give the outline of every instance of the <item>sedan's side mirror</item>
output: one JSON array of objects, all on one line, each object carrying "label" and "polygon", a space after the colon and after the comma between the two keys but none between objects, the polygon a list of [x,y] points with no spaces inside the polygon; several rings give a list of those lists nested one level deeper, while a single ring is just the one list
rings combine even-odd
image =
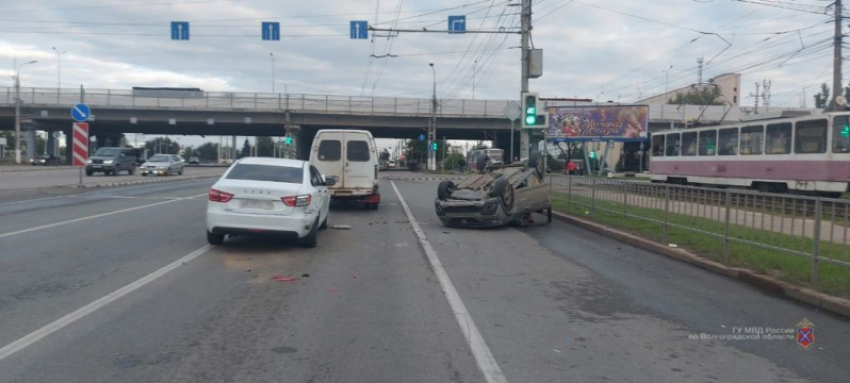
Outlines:
[{"label": "sedan's side mirror", "polygon": [[335,179],[333,178],[327,178],[324,182],[325,186],[334,186],[336,183]]}]

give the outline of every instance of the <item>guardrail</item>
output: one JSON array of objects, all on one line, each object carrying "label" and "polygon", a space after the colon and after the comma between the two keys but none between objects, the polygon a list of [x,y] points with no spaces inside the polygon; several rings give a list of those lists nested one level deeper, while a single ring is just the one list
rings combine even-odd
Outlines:
[{"label": "guardrail", "polygon": [[[779,253],[795,255],[810,262],[808,281],[814,283],[818,281],[822,263],[850,269],[850,200],[833,199],[686,186],[629,181],[618,181],[574,176],[554,175],[549,178],[553,203],[568,212],[622,228],[668,245],[676,239],[690,241],[706,252],[717,251],[727,264],[732,252],[738,262],[766,249],[768,256]],[[689,236],[680,233],[698,234]],[[675,238],[670,234],[677,231]]]},{"label": "guardrail", "polygon": [[[21,88],[20,99],[26,105],[71,106],[83,100],[93,107],[132,107],[153,109],[226,110],[283,111],[375,115],[402,115],[431,116],[432,99],[414,98],[369,97],[299,94],[263,93],[201,92],[189,92],[183,97],[172,95],[153,96],[136,94],[131,90],[89,89]],[[503,110],[509,104],[508,100],[487,100],[439,99],[437,111],[438,116],[482,117],[505,118]],[[15,90],[9,87],[0,89],[0,104],[14,104]]]}]

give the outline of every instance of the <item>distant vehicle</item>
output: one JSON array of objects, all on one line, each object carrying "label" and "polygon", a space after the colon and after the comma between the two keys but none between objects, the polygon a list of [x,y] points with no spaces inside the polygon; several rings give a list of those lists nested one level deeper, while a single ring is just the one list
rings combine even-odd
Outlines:
[{"label": "distant vehicle", "polygon": [[148,159],[140,169],[141,175],[143,176],[154,175],[152,176],[161,175],[168,176],[176,173],[182,175],[185,167],[185,163],[181,157],[177,155],[165,154],[156,154]]},{"label": "distant vehicle", "polygon": [[469,151],[466,160],[468,169],[481,172],[488,166],[495,165],[500,165],[504,163],[504,152],[502,149],[489,148],[485,149],[480,149]]},{"label": "distant vehicle", "polygon": [[189,164],[194,165],[199,165],[200,163],[199,158],[195,156],[189,158]]},{"label": "distant vehicle", "polygon": [[435,208],[437,216],[446,227],[493,227],[521,221],[529,214],[533,212],[545,213],[549,223],[552,219],[552,210],[548,188],[540,179],[538,169],[521,164],[488,167],[484,173],[472,175],[455,185],[452,181],[446,180],[439,183]]},{"label": "distant vehicle", "polygon": [[378,155],[374,139],[369,131],[361,130],[319,130],[313,142],[309,162],[327,177],[335,179],[335,185],[329,188],[331,198],[335,200],[352,199],[362,200],[366,209],[377,210],[380,202],[380,196],[378,188]]},{"label": "distant vehicle", "polygon": [[48,155],[36,155],[30,162],[32,166],[44,166],[57,165],[61,163],[61,160],[57,157],[52,156]]},{"label": "distant vehicle", "polygon": [[391,168],[397,167],[396,166],[396,162],[394,160],[390,160],[388,163],[388,167]]},{"label": "distant vehicle", "polygon": [[107,175],[117,175],[122,171],[126,171],[131,175],[135,173],[136,159],[134,149],[114,147],[101,147],[96,152],[87,162],[85,171],[87,176],[91,176],[95,173],[102,172]]},{"label": "distant vehicle", "polygon": [[734,124],[653,133],[651,141],[652,155],[650,161],[651,181],[681,184],[730,186],[778,193],[793,192],[819,195],[836,198],[850,189],[850,112],[840,112],[821,115],[742,122]]},{"label": "distant vehicle", "polygon": [[334,186],[335,180],[331,178],[325,179],[315,167],[304,161],[283,159],[251,157],[237,160],[212,187],[209,192],[206,219],[208,244],[221,245],[227,235],[261,234],[282,236],[301,240],[305,247],[312,248],[317,246],[318,230],[327,228],[330,195],[327,186]]}]

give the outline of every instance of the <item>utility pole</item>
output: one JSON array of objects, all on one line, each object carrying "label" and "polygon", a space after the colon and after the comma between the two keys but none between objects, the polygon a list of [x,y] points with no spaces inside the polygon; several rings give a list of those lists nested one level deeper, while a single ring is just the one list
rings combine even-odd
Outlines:
[{"label": "utility pole", "polygon": [[272,63],[272,88],[272,93],[275,93],[275,58],[272,52],[270,55]]},{"label": "utility pole", "polygon": [[475,90],[476,80],[475,82],[476,72],[477,60],[475,60],[473,64],[473,71],[472,76],[473,74],[472,85],[472,98],[474,101],[475,97]]},{"label": "utility pole", "polygon": [[[16,59],[14,63],[15,69],[15,139],[16,161],[17,165],[21,163],[21,125],[20,106],[21,102],[20,93],[20,67],[31,64],[37,63],[37,61],[30,61],[17,66]],[[28,152],[32,153],[32,149],[28,148]],[[34,142],[29,144],[34,148]]]},{"label": "utility pole", "polygon": [[698,57],[696,61],[698,65],[698,81],[697,85],[702,85],[703,81],[703,70],[704,58],[702,57]]},{"label": "utility pole", "polygon": [[835,17],[834,21],[835,25],[834,34],[833,81],[833,96],[828,105],[831,110],[839,110],[838,106],[835,102],[836,97],[843,94],[842,77],[842,5],[842,0],[835,0],[834,7]]},{"label": "utility pole", "polygon": [[[521,85],[521,92],[520,99],[522,99],[522,93],[529,92],[529,42],[531,26],[531,18],[532,0],[522,0],[521,7]],[[520,158],[529,158],[530,134],[522,129],[520,141]]]},{"label": "utility pole", "polygon": [[760,84],[756,82],[755,84],[756,90],[755,94],[750,93],[750,96],[754,97],[755,101],[755,105],[754,114],[758,114],[759,101],[760,95],[759,90]]},{"label": "utility pole", "polygon": [[433,63],[428,63],[432,70],[434,80],[433,81],[432,111],[428,134],[428,148],[427,146],[428,159],[427,170],[436,170],[436,151],[433,150],[433,144],[436,140],[436,115],[437,107],[436,84],[436,71]]}]

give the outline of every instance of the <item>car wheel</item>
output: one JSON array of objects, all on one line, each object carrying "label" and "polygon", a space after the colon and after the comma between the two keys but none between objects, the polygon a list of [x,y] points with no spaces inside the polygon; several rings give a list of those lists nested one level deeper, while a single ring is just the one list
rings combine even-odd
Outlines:
[{"label": "car wheel", "polygon": [[92,176],[93,174],[93,172],[88,170],[86,170],[85,173],[87,176]]},{"label": "car wheel", "polygon": [[380,203],[372,203],[371,206],[371,210],[378,210],[379,204]]},{"label": "car wheel", "polygon": [[513,187],[509,184],[506,184],[503,194],[501,198],[505,211],[509,213],[511,212],[514,205],[515,196]]},{"label": "car wheel", "polygon": [[183,169],[182,167],[178,173],[178,175],[182,176],[183,174]]},{"label": "car wheel", "polygon": [[128,170],[128,174],[130,175],[134,175],[135,171],[135,167],[133,166],[131,166]]},{"label": "car wheel", "polygon": [[553,219],[553,210],[551,207],[547,209],[547,223],[551,223]]},{"label": "car wheel", "polygon": [[445,200],[451,196],[451,194],[455,189],[455,184],[450,180],[444,180],[439,184],[438,189],[438,199]]},{"label": "car wheel", "polygon": [[323,230],[327,229],[328,225],[327,220],[327,216],[324,221],[322,223],[319,228]]},{"label": "car wheel", "polygon": [[207,238],[207,240],[210,245],[218,246],[223,244],[225,236],[224,234],[217,234],[211,233],[208,231],[206,232]]},{"label": "car wheel", "polygon": [[302,239],[302,245],[306,248],[314,248],[317,246],[318,226],[318,217],[307,236]]}]

